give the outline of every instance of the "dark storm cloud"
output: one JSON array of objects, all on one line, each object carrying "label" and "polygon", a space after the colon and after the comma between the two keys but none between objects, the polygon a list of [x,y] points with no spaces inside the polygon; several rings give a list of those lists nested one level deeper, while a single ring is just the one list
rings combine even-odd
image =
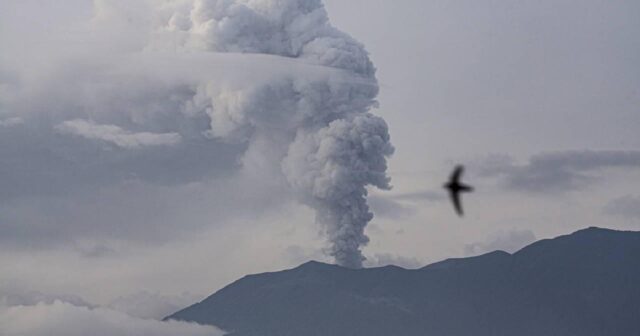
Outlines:
[{"label": "dark storm cloud", "polygon": [[237,165],[237,157],[241,146],[226,144],[205,138],[185,140],[172,146],[152,146],[133,149],[123,148],[107,143],[62,135],[48,128],[44,128],[18,125],[0,131],[0,200],[6,201],[18,198],[64,195],[81,190],[94,189],[129,179],[135,179],[155,184],[168,185],[187,183],[231,173]]},{"label": "dark storm cloud", "polygon": [[628,150],[586,150],[582,151],[567,151],[543,153],[531,157],[527,164],[521,165],[514,163],[512,159],[506,156],[490,158],[483,163],[481,169],[484,176],[498,176],[507,188],[519,191],[538,193],[575,191],[583,188],[600,178],[603,170],[610,168],[618,168],[636,170],[640,169],[640,151]]},{"label": "dark storm cloud", "polygon": [[[286,191],[277,186],[261,185],[236,177],[179,185],[156,185],[134,180],[119,183],[90,190],[79,190],[64,196],[29,197],[0,204],[0,249],[25,250],[56,248],[71,249],[86,257],[104,257],[110,254],[90,253],[94,248],[112,240],[137,243],[146,247],[190,236],[195,230],[226,225],[229,220],[246,219],[254,221],[263,213],[277,209],[291,199]],[[280,197],[266,197],[275,194]]]},{"label": "dark storm cloud", "polygon": [[625,218],[630,219],[640,219],[640,196],[627,195],[612,200],[606,205],[603,211],[607,214],[611,215]]},{"label": "dark storm cloud", "polygon": [[[206,191],[205,185],[212,186],[221,192],[230,189],[229,184],[213,182],[223,177],[229,177],[237,171],[239,154],[245,146],[228,144],[203,136],[197,137],[198,128],[186,121],[174,124],[176,130],[184,135],[178,143],[164,145],[152,145],[146,140],[134,142],[134,147],[120,146],[108,141],[60,133],[55,128],[56,122],[49,122],[48,118],[31,116],[23,122],[0,128],[0,248],[51,248],[61,243],[68,244],[77,239],[92,239],[96,238],[153,241],[163,241],[196,226],[203,226],[206,221],[189,216],[180,220],[175,213],[182,213],[192,206],[218,210],[218,217],[221,221],[234,209],[228,201],[242,196],[230,193],[223,198],[214,191]],[[127,134],[149,139],[146,135],[158,131],[152,127],[147,131],[141,130]],[[129,129],[135,129],[134,123],[119,123]],[[215,204],[205,205],[207,199]]]}]

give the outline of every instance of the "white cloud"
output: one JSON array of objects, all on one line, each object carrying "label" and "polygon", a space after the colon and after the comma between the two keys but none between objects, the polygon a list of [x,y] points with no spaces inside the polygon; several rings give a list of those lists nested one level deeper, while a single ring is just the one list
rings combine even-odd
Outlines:
[{"label": "white cloud", "polygon": [[94,306],[86,301],[82,298],[75,295],[65,294],[57,294],[45,293],[33,290],[25,290],[25,289],[15,285],[11,286],[4,285],[0,287],[0,308],[14,306],[32,306],[40,303],[45,304],[51,304],[57,301],[66,302],[75,306],[93,308]]},{"label": "white cloud", "polygon": [[1,119],[0,122],[0,127],[9,127],[19,125],[24,123],[24,121],[22,118],[16,117],[11,117],[13,118]]},{"label": "white cloud", "polygon": [[165,322],[136,318],[110,309],[81,307],[60,301],[56,301],[50,304],[42,303],[31,306],[16,306],[0,308],[0,334],[4,336],[84,336],[88,335],[97,336],[141,336],[145,335],[162,336],[214,336],[225,334],[215,327],[182,322],[171,321]]},{"label": "white cloud", "polygon": [[150,319],[161,319],[165,317],[197,302],[201,297],[187,293],[180,295],[169,296],[156,293],[151,293],[147,291],[142,291],[130,295],[118,297],[109,304],[109,307],[115,310],[126,313],[135,317]]},{"label": "white cloud", "polygon": [[535,241],[536,237],[531,230],[513,229],[511,230],[501,230],[496,232],[491,235],[484,241],[466,245],[464,249],[465,254],[469,256],[478,255],[499,250],[512,253]]},{"label": "white cloud", "polygon": [[178,144],[181,140],[181,136],[177,133],[162,133],[140,132],[135,133],[114,125],[105,125],[97,124],[92,121],[79,119],[65,121],[55,127],[57,130],[63,133],[81,136],[88,139],[99,140],[111,143],[123,148],[139,148],[149,146],[162,146]]},{"label": "white cloud", "polygon": [[370,267],[379,267],[391,265],[399,266],[408,269],[416,269],[426,265],[416,258],[412,257],[399,256],[397,255],[386,253],[377,253],[370,256],[367,256],[367,260],[365,262],[365,266]]}]

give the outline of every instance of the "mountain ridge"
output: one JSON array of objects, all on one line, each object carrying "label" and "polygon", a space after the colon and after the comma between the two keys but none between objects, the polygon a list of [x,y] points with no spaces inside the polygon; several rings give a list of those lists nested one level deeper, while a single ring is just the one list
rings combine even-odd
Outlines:
[{"label": "mountain ridge", "polygon": [[473,257],[448,259],[416,269],[389,266],[361,269],[350,269],[314,261],[307,262],[293,269],[250,275],[230,284],[207,298],[165,318],[217,325],[235,336],[340,335],[362,336],[389,335],[532,335],[640,335],[640,301],[640,238],[640,232],[615,230],[590,227],[570,234],[535,242],[512,254],[502,251],[495,251]]}]

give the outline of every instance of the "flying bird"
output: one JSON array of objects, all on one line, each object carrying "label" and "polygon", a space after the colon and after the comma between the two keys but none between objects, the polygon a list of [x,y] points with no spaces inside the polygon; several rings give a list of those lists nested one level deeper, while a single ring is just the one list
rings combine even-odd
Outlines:
[{"label": "flying bird", "polygon": [[459,216],[463,216],[463,212],[460,195],[463,192],[469,192],[473,191],[473,187],[464,184],[459,181],[464,171],[464,166],[460,165],[457,165],[454,170],[450,177],[449,181],[443,187],[448,190],[456,212]]}]

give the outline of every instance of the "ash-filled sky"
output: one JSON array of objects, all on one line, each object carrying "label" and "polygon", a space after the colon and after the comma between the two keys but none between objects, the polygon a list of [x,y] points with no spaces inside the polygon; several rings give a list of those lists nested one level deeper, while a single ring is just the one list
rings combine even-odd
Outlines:
[{"label": "ash-filled sky", "polygon": [[[518,1],[242,0],[220,1],[190,0],[137,1],[115,0],[8,0],[0,2],[0,298],[0,321],[13,321],[8,332],[46,333],[28,328],[35,313],[80,316],[105,326],[105,334],[119,334],[114,326],[128,323],[138,331],[163,328],[135,318],[159,318],[200,299],[243,275],[292,267],[311,259],[358,267],[390,264],[416,267],[445,258],[480,254],[500,248],[512,252],[531,242],[592,226],[640,230],[640,51],[638,42],[640,4],[636,1]],[[466,217],[456,217],[441,186],[456,163],[467,165],[465,180],[478,190],[464,198]],[[200,335],[211,331],[175,324],[186,335]]]}]

